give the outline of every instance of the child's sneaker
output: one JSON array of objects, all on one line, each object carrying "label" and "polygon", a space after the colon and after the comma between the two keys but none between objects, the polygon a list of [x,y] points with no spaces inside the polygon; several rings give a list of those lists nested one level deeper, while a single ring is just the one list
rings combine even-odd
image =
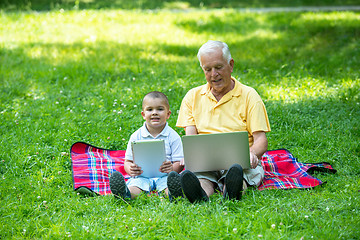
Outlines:
[{"label": "child's sneaker", "polygon": [[241,200],[243,187],[243,171],[242,167],[238,164],[233,164],[229,169],[225,177],[225,187],[223,195],[224,199],[228,199],[232,200],[234,199],[238,200]]},{"label": "child's sneaker", "polygon": [[127,198],[131,198],[131,196],[130,191],[126,185],[126,183],[122,174],[121,173],[116,171],[117,172],[113,172],[111,176],[109,181],[110,185],[111,192],[113,193],[116,198],[118,198],[120,197],[124,199]]},{"label": "child's sneaker", "polygon": [[183,194],[181,186],[181,183],[180,178],[181,180],[180,174],[174,171],[173,171],[169,173],[167,180],[168,191],[169,197],[170,202],[179,198],[183,198]]},{"label": "child's sneaker", "polygon": [[181,186],[183,190],[185,195],[191,203],[202,201],[208,201],[209,199],[207,195],[201,186],[199,179],[195,176],[195,174],[188,170],[185,170],[185,171],[181,173]]}]

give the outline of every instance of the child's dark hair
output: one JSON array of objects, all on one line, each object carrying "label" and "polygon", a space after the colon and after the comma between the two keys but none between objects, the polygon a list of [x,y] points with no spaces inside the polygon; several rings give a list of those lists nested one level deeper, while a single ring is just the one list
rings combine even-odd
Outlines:
[{"label": "child's dark hair", "polygon": [[154,98],[158,98],[164,100],[166,105],[169,110],[170,107],[169,102],[167,97],[164,93],[157,91],[153,91],[148,93],[144,96],[143,101],[142,107],[144,107],[144,99],[147,97]]}]

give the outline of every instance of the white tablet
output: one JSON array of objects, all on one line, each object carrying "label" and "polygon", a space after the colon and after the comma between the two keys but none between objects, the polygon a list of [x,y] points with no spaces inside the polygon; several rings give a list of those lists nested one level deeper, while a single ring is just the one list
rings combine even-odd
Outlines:
[{"label": "white tablet", "polygon": [[165,145],[164,140],[142,140],[140,141],[135,141],[131,143],[132,147],[133,157],[134,164],[135,163],[142,168],[143,172],[141,176],[150,178],[155,177],[161,177],[167,174],[159,171],[161,165],[166,159]]}]

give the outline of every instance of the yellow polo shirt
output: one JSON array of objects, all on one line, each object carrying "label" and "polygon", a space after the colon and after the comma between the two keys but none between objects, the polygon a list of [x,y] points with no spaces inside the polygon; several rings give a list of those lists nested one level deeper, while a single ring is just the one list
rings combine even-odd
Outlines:
[{"label": "yellow polo shirt", "polygon": [[247,131],[249,136],[249,143],[251,147],[253,143],[253,138],[252,133],[258,131],[270,132],[270,126],[265,106],[258,93],[252,88],[242,84],[234,78],[232,78],[235,83],[235,87],[219,100],[219,103],[215,98],[211,92],[208,84],[203,85],[192,89],[187,93],[182,101],[176,125],[177,127],[196,126],[199,134],[205,134],[225,132],[243,131]]}]

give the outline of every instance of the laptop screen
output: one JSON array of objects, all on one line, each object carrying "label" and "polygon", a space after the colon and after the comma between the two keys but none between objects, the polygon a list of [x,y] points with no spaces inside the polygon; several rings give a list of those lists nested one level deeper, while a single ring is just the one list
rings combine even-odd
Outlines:
[{"label": "laptop screen", "polygon": [[249,147],[248,132],[243,131],[241,132],[219,133],[209,134],[191,135],[183,136],[182,138],[184,154],[185,168],[191,171],[196,172],[209,171],[226,170],[230,168],[233,164],[237,163],[241,165],[243,169],[250,169],[250,158]]}]

